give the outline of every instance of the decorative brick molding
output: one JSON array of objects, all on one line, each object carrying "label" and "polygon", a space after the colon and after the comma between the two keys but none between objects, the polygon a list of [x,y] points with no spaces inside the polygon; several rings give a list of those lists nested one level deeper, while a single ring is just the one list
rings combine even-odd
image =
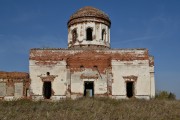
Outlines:
[{"label": "decorative brick molding", "polygon": [[139,77],[132,75],[130,76],[123,76],[124,80],[127,81],[137,81],[137,78]]},{"label": "decorative brick molding", "polygon": [[59,76],[57,75],[51,75],[45,76],[39,75],[41,76],[37,76],[40,77],[43,82],[47,82],[50,81],[48,82],[54,81],[55,78]]}]

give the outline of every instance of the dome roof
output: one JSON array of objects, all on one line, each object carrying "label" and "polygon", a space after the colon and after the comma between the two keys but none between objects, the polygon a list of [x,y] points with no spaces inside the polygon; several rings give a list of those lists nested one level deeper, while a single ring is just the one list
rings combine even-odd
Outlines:
[{"label": "dome roof", "polygon": [[[101,19],[101,23],[102,21],[102,20],[107,24],[108,24],[109,27],[111,23],[109,16],[107,14],[100,10],[96,8],[89,6],[85,6],[87,7],[84,7],[80,9],[71,16],[69,21],[68,22],[68,26],[78,22],[82,22],[82,20],[81,18],[94,18]],[[81,19],[80,21],[77,21],[77,19]],[[73,22],[71,21],[75,20],[75,22]],[[86,20],[84,19],[83,19],[84,22]]]}]

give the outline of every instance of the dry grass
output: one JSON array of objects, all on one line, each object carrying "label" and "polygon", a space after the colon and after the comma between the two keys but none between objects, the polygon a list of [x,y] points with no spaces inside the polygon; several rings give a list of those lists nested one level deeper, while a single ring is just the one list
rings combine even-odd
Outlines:
[{"label": "dry grass", "polygon": [[66,120],[172,120],[180,120],[180,101],[160,100],[152,100],[148,101],[144,100],[116,100],[105,98],[82,98],[84,99],[72,100],[62,100],[57,102],[37,101],[37,102],[25,100],[11,101],[10,102],[6,101],[0,101],[0,120],[29,120]]}]

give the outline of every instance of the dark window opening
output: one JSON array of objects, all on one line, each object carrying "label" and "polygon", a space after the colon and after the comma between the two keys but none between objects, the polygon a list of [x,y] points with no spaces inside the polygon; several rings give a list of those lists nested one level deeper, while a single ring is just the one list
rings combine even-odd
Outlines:
[{"label": "dark window opening", "polygon": [[79,67],[82,69],[85,67],[82,65]]},{"label": "dark window opening", "polygon": [[102,40],[105,40],[105,29],[103,29],[102,32],[101,36]]},{"label": "dark window opening", "polygon": [[81,70],[84,70],[84,66],[82,64],[80,67]]},{"label": "dark window opening", "polygon": [[50,99],[52,91],[51,88],[52,90],[51,86],[51,82],[44,82],[43,87],[43,95],[45,99]]},{"label": "dark window opening", "polygon": [[96,66],[93,66],[94,69],[98,69],[98,66],[94,65]]},{"label": "dark window opening", "polygon": [[84,84],[84,96],[87,97],[93,97],[94,95],[94,82],[92,81],[85,81]]},{"label": "dark window opening", "polygon": [[134,82],[130,81],[126,82],[126,93],[128,98],[130,98],[134,96]]},{"label": "dark window opening", "polygon": [[77,38],[77,30],[75,28],[72,32],[72,41],[73,43],[76,42]]},{"label": "dark window opening", "polygon": [[66,65],[66,68],[69,68],[69,65]]},{"label": "dark window opening", "polygon": [[49,72],[46,73],[48,77],[50,74],[50,72]]},{"label": "dark window opening", "polygon": [[86,40],[88,41],[92,41],[92,29],[90,28],[89,27],[86,31]]},{"label": "dark window opening", "polygon": [[25,92],[26,98],[28,96],[29,90],[30,89],[26,88],[26,94]]}]

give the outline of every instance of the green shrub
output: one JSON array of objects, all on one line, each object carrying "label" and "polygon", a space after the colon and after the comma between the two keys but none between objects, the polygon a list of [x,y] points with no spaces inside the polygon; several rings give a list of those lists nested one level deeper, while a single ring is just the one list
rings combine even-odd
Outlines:
[{"label": "green shrub", "polygon": [[154,98],[159,99],[164,99],[175,100],[176,98],[175,94],[170,92],[164,91],[159,91],[161,92],[156,93],[156,97]]}]

